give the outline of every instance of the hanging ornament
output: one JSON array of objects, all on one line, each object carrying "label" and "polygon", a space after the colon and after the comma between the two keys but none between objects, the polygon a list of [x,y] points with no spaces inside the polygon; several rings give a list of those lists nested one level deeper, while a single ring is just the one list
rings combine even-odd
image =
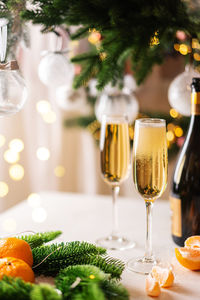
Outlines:
[{"label": "hanging ornament", "polygon": [[7,45],[7,26],[9,22],[7,18],[0,18],[0,116],[9,114],[13,114],[21,110],[27,98],[27,90],[25,86],[24,81],[19,72],[19,68],[16,60],[5,62]]},{"label": "hanging ornament", "polygon": [[61,50],[57,51],[44,51],[42,55],[43,55],[38,67],[38,75],[40,79],[46,86],[53,87],[57,88],[64,85],[72,87],[72,84],[75,72],[74,70],[74,66],[70,61],[69,56],[68,58],[69,50],[66,48],[67,44],[67,39],[68,39],[66,31],[62,28],[60,27],[55,29],[56,33],[62,38]]},{"label": "hanging ornament", "polygon": [[64,85],[72,86],[72,84],[74,76],[74,67],[73,65],[66,56],[66,52],[45,52],[43,57],[40,62],[38,69],[38,74],[40,79],[45,85],[57,88],[58,87]]},{"label": "hanging ornament", "polygon": [[187,65],[184,72],[183,72],[176,77],[175,78],[171,83],[168,90],[168,99],[170,104],[176,111],[182,115],[186,116],[190,116],[190,111],[191,103],[190,99],[191,91],[190,84],[191,86],[192,78],[195,77],[200,77],[200,74],[194,71],[194,70],[191,66]]},{"label": "hanging ornament", "polygon": [[[122,90],[120,90],[116,87],[114,87],[110,85],[106,86],[104,90],[99,96],[95,104],[95,114],[98,121],[101,122],[102,116],[104,114],[114,115],[125,114],[128,116],[129,123],[133,123],[138,113],[139,107],[137,99],[134,95],[133,92],[136,88],[136,84],[133,77],[130,75],[126,75],[124,78],[124,85]],[[91,93],[95,94],[94,81],[91,85]]]},{"label": "hanging ornament", "polygon": [[83,115],[89,114],[89,113],[91,109],[87,101],[87,96],[85,91],[84,88],[81,88],[77,90],[73,90],[72,88],[65,86],[60,86],[56,91],[56,101],[59,107],[64,110],[69,112],[80,113]]}]

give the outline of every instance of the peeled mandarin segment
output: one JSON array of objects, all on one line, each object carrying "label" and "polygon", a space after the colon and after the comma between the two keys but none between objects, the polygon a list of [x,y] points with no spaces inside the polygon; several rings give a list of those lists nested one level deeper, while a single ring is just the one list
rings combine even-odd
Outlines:
[{"label": "peeled mandarin segment", "polygon": [[161,291],[159,283],[156,281],[157,280],[150,275],[152,274],[149,274],[146,278],[146,291],[147,295],[154,297],[158,297],[160,295]]},{"label": "peeled mandarin segment", "polygon": [[1,279],[5,276],[18,277],[22,279],[27,282],[32,282],[32,284],[35,280],[34,272],[33,271],[29,265],[25,262],[23,260],[11,257],[0,258],[0,279]]},{"label": "peeled mandarin segment", "polygon": [[32,266],[33,264],[33,258],[32,251],[30,246],[27,242],[20,239],[13,237],[9,237],[11,238],[6,238],[0,239],[0,258],[7,257],[13,257],[21,259],[26,262],[29,266]]},{"label": "peeled mandarin segment", "polygon": [[192,236],[186,239],[185,243],[185,247],[194,248],[200,249],[200,236],[198,235],[194,236]]},{"label": "peeled mandarin segment", "polygon": [[154,266],[152,269],[151,273],[154,278],[159,282],[160,286],[166,288],[172,286],[172,285],[174,281],[174,275],[171,269],[169,268],[163,268],[158,266]]},{"label": "peeled mandarin segment", "polygon": [[181,265],[191,270],[200,270],[200,249],[195,249],[186,247],[183,247],[179,248],[175,248],[175,254],[177,259]]}]

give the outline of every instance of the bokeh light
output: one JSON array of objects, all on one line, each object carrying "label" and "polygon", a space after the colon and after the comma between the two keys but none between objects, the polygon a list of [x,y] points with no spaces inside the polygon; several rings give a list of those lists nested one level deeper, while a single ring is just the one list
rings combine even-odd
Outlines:
[{"label": "bokeh light", "polygon": [[179,51],[180,45],[176,43],[175,45],[174,43],[174,49],[177,51]]},{"label": "bokeh light", "polygon": [[179,51],[182,55],[187,55],[188,53],[188,46],[185,44],[180,44]]},{"label": "bokeh light", "polygon": [[22,140],[20,139],[14,139],[10,141],[9,145],[10,149],[14,150],[12,151],[21,152],[24,148],[24,144]]},{"label": "bokeh light", "polygon": [[181,137],[183,135],[183,131],[182,128],[177,126],[175,129],[175,131],[174,131],[176,136],[179,137]]},{"label": "bokeh light", "polygon": [[14,218],[8,218],[4,220],[2,224],[2,226],[5,232],[9,232],[14,233],[12,232],[16,231],[17,226],[16,222]]},{"label": "bokeh light", "polygon": [[168,123],[170,124],[167,124],[167,130],[170,131],[170,130],[173,131],[175,127],[176,126],[172,123]]},{"label": "bokeh light", "polygon": [[32,217],[33,221],[35,221],[37,223],[41,223],[45,221],[47,217],[47,213],[45,209],[41,207],[38,207],[34,209],[32,213]]},{"label": "bokeh light", "polygon": [[54,172],[55,176],[58,177],[63,177],[65,174],[65,168],[63,166],[59,165],[55,167]]},{"label": "bokeh light", "polygon": [[172,108],[171,110],[170,108],[170,113],[171,117],[176,118],[177,118],[179,114],[176,110]]},{"label": "bokeh light", "polygon": [[194,60],[199,61],[200,61],[200,54],[196,53],[193,54]]},{"label": "bokeh light", "polygon": [[18,162],[20,158],[19,153],[12,150],[13,149],[8,149],[8,150],[4,152],[4,160],[9,163],[14,163]]},{"label": "bokeh light", "polygon": [[12,165],[9,169],[9,174],[12,179],[16,181],[17,181],[21,180],[24,176],[24,169],[21,165],[17,164]]},{"label": "bokeh light", "polygon": [[54,123],[56,120],[56,113],[52,111],[47,112],[49,113],[43,115],[43,119],[45,122],[51,124],[49,123]]},{"label": "bokeh light", "polygon": [[39,147],[41,148],[38,148],[36,154],[38,159],[44,161],[48,160],[50,156],[50,152],[47,148],[43,147]]},{"label": "bokeh light", "polygon": [[0,147],[4,146],[5,142],[6,141],[5,136],[4,136],[0,134]]},{"label": "bokeh light", "polygon": [[47,114],[50,110],[51,112],[51,106],[49,102],[45,100],[40,100],[42,101],[38,101],[36,105],[36,108],[39,113],[43,115]]},{"label": "bokeh light", "polygon": [[9,188],[7,184],[5,182],[1,181],[0,184],[0,196],[1,198],[5,197],[8,193],[9,192]]},{"label": "bokeh light", "polygon": [[39,194],[35,193],[32,193],[28,196],[27,201],[29,206],[33,208],[39,207],[41,203],[41,198]]},{"label": "bokeh light", "polygon": [[172,141],[174,140],[175,136],[173,132],[172,131],[168,131],[167,134],[167,140],[171,142]]}]

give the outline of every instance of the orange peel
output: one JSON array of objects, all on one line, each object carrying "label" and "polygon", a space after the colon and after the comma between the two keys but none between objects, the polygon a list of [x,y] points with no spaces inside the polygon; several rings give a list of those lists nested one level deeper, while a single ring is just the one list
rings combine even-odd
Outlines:
[{"label": "orange peel", "polygon": [[185,246],[186,247],[196,249],[200,249],[200,236],[198,235],[194,235],[196,236],[192,236],[186,239],[184,244]]},{"label": "orange peel", "polygon": [[191,270],[200,270],[200,249],[195,248],[184,247],[180,247],[182,248],[175,248],[175,253],[176,257],[180,264],[186,268],[187,268]]}]

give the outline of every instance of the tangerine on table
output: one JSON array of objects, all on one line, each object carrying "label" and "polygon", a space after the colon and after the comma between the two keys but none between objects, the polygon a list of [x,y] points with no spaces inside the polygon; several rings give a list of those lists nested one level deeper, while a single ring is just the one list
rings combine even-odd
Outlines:
[{"label": "tangerine on table", "polygon": [[169,268],[163,268],[159,266],[154,266],[151,271],[152,276],[158,281],[161,287],[166,288],[172,286],[172,285],[174,281],[174,275],[171,269]]},{"label": "tangerine on table", "polygon": [[198,235],[199,236],[195,235],[197,236],[192,236],[186,239],[185,243],[185,247],[194,248],[200,249],[200,236]]},{"label": "tangerine on table", "polygon": [[11,257],[6,257],[4,258],[0,258],[0,279],[2,279],[5,275],[8,276],[15,277],[19,277],[25,281],[28,282],[32,282],[32,284],[35,280],[34,275],[34,273],[32,269],[27,263],[20,259]]},{"label": "tangerine on table", "polygon": [[18,258],[24,261],[30,266],[34,265],[33,264],[33,257],[30,245],[25,241],[14,237],[9,237],[11,238],[4,238],[0,239],[0,258],[7,257],[13,257]]},{"label": "tangerine on table", "polygon": [[159,283],[156,280],[150,273],[146,278],[146,291],[147,295],[154,297],[158,297],[160,295],[161,291]]},{"label": "tangerine on table", "polygon": [[200,270],[200,248],[198,249],[196,248],[183,247],[179,248],[175,248],[175,254],[177,259],[181,265],[191,270]]}]

